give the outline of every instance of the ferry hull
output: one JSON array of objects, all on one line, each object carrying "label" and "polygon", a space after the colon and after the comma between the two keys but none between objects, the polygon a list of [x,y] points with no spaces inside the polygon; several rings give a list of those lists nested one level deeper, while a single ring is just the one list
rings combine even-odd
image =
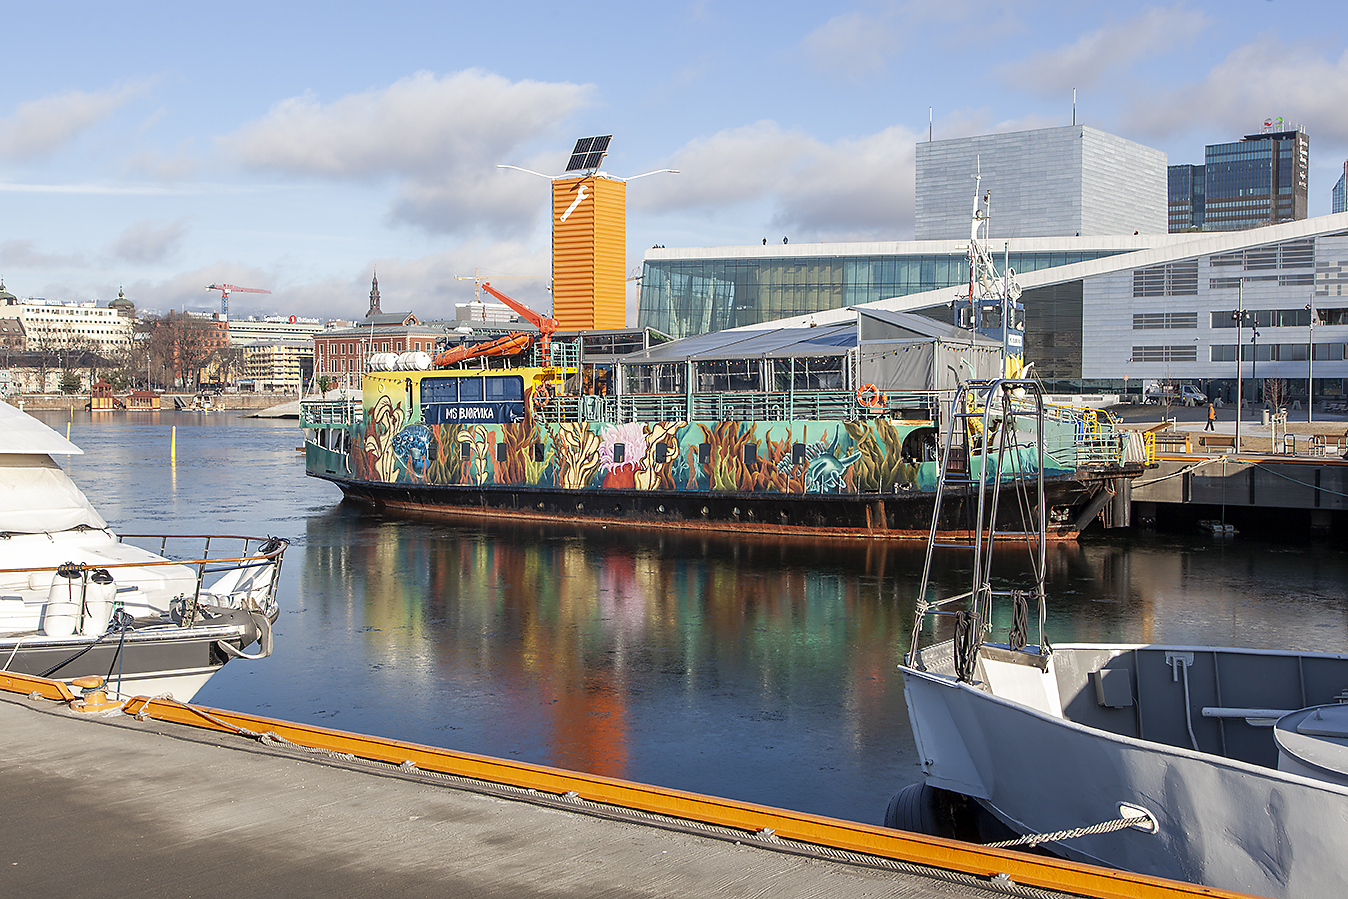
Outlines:
[{"label": "ferry hull", "polygon": [[[891,494],[804,494],[701,493],[610,489],[570,490],[509,485],[455,486],[372,482],[310,470],[310,475],[334,482],[348,498],[380,509],[466,520],[509,520],[536,523],[577,523],[767,535],[802,535],[865,539],[928,539],[935,495],[914,490]],[[1048,483],[1052,539],[1071,540],[1095,517],[1089,506],[1114,476],[1056,475]],[[966,489],[963,496],[947,496],[938,530],[950,536],[970,533],[977,502]],[[1009,504],[1000,511],[1007,533],[1020,529],[1019,510]]]}]

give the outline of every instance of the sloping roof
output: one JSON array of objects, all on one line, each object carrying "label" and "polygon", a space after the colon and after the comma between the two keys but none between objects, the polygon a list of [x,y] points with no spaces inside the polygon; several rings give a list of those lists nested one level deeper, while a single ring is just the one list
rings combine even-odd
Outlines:
[{"label": "sloping roof", "polygon": [[375,313],[364,318],[360,324],[365,327],[380,327],[421,324],[419,320],[411,311],[406,312],[386,313]]},{"label": "sloping roof", "polygon": [[1000,346],[1000,342],[946,322],[940,321],[921,314],[860,307],[854,307],[860,316],[882,323],[900,331],[909,332],[914,339],[939,339],[967,344],[970,340],[995,346]]},{"label": "sloping roof", "polygon": [[[725,330],[669,342],[620,358],[623,364],[648,364],[703,359],[758,358],[786,358],[843,355],[858,345],[857,326],[853,320],[814,327],[790,327]],[[1000,346],[996,342],[962,329],[936,321],[916,313],[892,312],[867,310],[867,314],[891,326],[911,333],[914,340],[946,339],[967,343],[972,339],[990,346]]]}]

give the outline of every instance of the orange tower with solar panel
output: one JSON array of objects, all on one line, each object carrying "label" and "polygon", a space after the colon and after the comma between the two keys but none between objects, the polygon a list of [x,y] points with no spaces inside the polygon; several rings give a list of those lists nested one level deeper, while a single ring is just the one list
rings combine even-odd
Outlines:
[{"label": "orange tower with solar panel", "polygon": [[626,182],[598,171],[612,137],[607,135],[578,140],[564,174],[552,180],[553,315],[562,330],[596,330],[626,327]]},{"label": "orange tower with solar panel", "polygon": [[623,179],[599,170],[611,142],[612,134],[578,139],[563,174],[552,176],[511,165],[499,165],[550,179],[551,185],[552,275],[552,317],[561,331],[620,329],[626,327],[626,202],[627,182],[647,175],[676,170],[662,169]]}]

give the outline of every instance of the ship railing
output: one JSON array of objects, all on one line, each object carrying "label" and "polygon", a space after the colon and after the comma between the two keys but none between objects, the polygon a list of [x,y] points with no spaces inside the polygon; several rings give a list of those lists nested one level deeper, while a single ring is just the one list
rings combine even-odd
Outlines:
[{"label": "ship railing", "polygon": [[300,426],[304,428],[342,426],[349,426],[361,417],[361,399],[352,397],[338,400],[306,400],[301,402],[300,415]]},{"label": "ship railing", "polygon": [[578,420],[620,423],[636,421],[782,421],[805,420],[856,420],[889,414],[912,420],[937,420],[940,401],[935,393],[911,392],[887,395],[883,407],[863,406],[853,391],[826,391],[766,392],[753,391],[685,394],[638,394],[619,397],[567,397],[559,404],[550,403],[542,416],[545,420]]}]

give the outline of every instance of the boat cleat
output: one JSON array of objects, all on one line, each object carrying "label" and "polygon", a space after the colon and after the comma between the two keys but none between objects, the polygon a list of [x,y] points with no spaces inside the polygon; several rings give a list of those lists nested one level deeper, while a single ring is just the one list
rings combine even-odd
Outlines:
[{"label": "boat cleat", "polygon": [[72,685],[80,688],[82,692],[81,697],[71,701],[70,706],[73,711],[88,713],[105,711],[121,707],[123,703],[118,700],[110,700],[103,688],[106,679],[97,675],[90,675],[76,678],[71,681]]}]

